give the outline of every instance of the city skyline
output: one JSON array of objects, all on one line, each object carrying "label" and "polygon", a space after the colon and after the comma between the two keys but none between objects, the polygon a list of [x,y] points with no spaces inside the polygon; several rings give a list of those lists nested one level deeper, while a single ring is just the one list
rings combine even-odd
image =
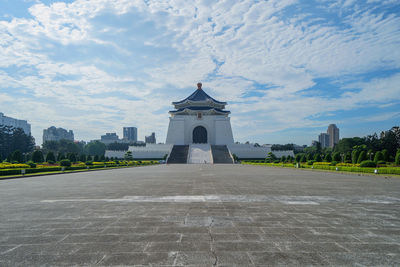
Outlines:
[{"label": "city skyline", "polygon": [[138,140],[144,140],[147,134],[156,132],[158,142],[165,142],[172,101],[185,97],[202,81],[205,92],[217,99],[228,102],[235,141],[245,142],[310,144],[332,122],[340,128],[340,138],[362,136],[387,130],[398,124],[400,116],[400,55],[398,48],[400,40],[400,8],[396,1],[319,1],[303,3],[291,0],[259,2],[245,1],[213,3],[205,0],[194,3],[112,0],[95,3],[88,1],[7,1],[0,2],[0,111],[7,116],[28,121],[32,126],[31,132],[39,145],[42,138],[42,131],[53,125],[74,131],[76,140],[92,140],[108,132],[116,132],[122,137],[122,127],[133,125],[139,129]]}]

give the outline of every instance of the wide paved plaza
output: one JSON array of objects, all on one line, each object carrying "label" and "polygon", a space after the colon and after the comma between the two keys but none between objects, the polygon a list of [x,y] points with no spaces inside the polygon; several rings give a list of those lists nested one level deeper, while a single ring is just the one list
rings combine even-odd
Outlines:
[{"label": "wide paved plaza", "polygon": [[400,179],[330,173],[240,165],[160,165],[155,166],[36,177],[0,181],[0,266],[140,265],[251,266],[278,265],[377,265],[400,266]]}]

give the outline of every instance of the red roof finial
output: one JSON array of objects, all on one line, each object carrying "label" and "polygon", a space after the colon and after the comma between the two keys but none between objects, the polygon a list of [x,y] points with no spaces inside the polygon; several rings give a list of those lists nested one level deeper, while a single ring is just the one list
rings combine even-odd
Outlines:
[{"label": "red roof finial", "polygon": [[198,90],[202,90],[202,83],[200,82],[198,83],[197,84]]}]

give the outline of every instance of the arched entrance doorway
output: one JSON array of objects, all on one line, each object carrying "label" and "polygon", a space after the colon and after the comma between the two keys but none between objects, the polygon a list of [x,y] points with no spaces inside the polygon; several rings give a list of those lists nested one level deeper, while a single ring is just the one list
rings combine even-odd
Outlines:
[{"label": "arched entrance doorway", "polygon": [[193,133],[193,143],[207,143],[207,130],[202,126],[198,126],[194,128]]}]

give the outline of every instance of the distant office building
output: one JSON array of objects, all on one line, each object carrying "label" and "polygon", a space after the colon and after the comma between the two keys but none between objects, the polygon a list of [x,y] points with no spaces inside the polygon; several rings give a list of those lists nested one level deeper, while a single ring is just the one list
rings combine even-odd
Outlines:
[{"label": "distant office building", "polygon": [[321,144],[321,148],[324,148],[329,147],[329,135],[326,133],[321,133],[318,138],[319,143]]},{"label": "distant office building", "polygon": [[0,112],[0,125],[9,126],[16,128],[22,128],[25,133],[25,134],[30,135],[31,133],[31,126],[26,120],[22,120],[16,119],[10,117],[4,116],[4,114]]},{"label": "distant office building", "polygon": [[137,140],[137,128],[135,127],[123,127],[123,139],[129,141],[136,142]]},{"label": "distant office building", "polygon": [[67,140],[74,141],[74,135],[72,130],[67,131],[66,129],[61,128],[57,128],[54,126],[52,126],[47,129],[44,129],[43,132],[43,143],[45,143],[47,141],[58,141],[63,139]]},{"label": "distant office building", "polygon": [[316,147],[318,143],[318,141],[314,140],[312,140],[311,146],[314,147]]},{"label": "distant office building", "polygon": [[118,142],[119,140],[119,138],[117,134],[115,133],[106,133],[106,135],[102,135],[100,141],[105,144],[109,144],[111,143]]},{"label": "distant office building", "polygon": [[156,143],[156,139],[154,131],[150,136],[146,136],[145,139],[145,143],[151,143],[155,144]]},{"label": "distant office building", "polygon": [[329,136],[329,145],[330,147],[334,147],[339,141],[339,129],[335,124],[331,124],[328,126],[327,133]]}]

